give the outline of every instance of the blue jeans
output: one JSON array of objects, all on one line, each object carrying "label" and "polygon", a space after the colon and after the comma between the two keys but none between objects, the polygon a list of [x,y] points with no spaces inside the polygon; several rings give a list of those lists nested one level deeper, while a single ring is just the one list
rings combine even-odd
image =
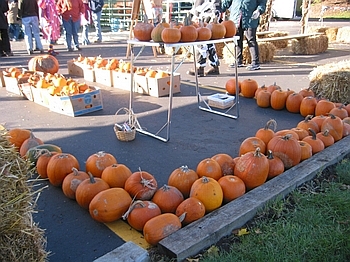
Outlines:
[{"label": "blue jeans", "polygon": [[74,22],[73,21],[71,17],[67,22],[67,20],[63,20],[63,26],[65,30],[66,42],[68,50],[73,48],[72,43],[72,39],[74,43],[74,45],[77,49],[79,46],[79,41],[78,32],[80,28],[80,18],[78,21]]},{"label": "blue jeans", "polygon": [[92,12],[92,17],[94,24],[94,25],[96,32],[96,40],[102,41],[101,22],[100,24],[101,16],[102,11],[96,13]]},{"label": "blue jeans", "polygon": [[238,41],[237,50],[237,60],[238,64],[242,64],[243,56],[243,52],[242,54],[243,48],[243,35],[244,35],[247,41],[247,42],[251,56],[252,65],[258,65],[260,64],[259,59],[259,52],[258,45],[256,40],[256,36],[257,28],[253,28],[243,29],[240,27],[237,28],[237,33],[236,35],[240,37]]},{"label": "blue jeans", "polygon": [[82,43],[86,45],[90,44],[89,38],[88,33],[89,35],[89,29],[90,25],[88,24],[86,24],[82,26]]},{"label": "blue jeans", "polygon": [[27,49],[28,50],[33,51],[33,37],[34,37],[36,45],[36,49],[43,50],[43,46],[41,42],[39,25],[39,21],[37,16],[32,16],[30,17],[23,17],[22,20],[22,25],[24,29],[24,33],[25,35],[24,37]]},{"label": "blue jeans", "polygon": [[19,36],[20,30],[20,25],[15,23],[11,23],[10,25],[9,23],[9,34],[10,38],[11,38],[17,41]]}]

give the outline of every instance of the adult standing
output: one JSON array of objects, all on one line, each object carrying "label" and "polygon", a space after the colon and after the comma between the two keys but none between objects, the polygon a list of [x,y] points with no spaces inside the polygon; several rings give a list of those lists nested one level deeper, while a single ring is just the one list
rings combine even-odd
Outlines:
[{"label": "adult standing", "polygon": [[92,22],[92,14],[91,10],[89,6],[89,0],[83,0],[84,7],[85,11],[83,15],[82,13],[81,19],[82,33],[82,44],[84,45],[88,45],[90,44],[89,37],[89,28]]},{"label": "adult standing", "polygon": [[8,32],[8,23],[7,18],[5,14],[9,9],[8,1],[6,0],[0,0],[0,34],[1,38],[0,43],[0,56],[4,57],[5,56],[13,56],[13,54],[11,50],[11,47]]},{"label": "adult standing", "polygon": [[18,16],[18,0],[9,0],[8,5],[9,5],[9,9],[7,14],[7,18],[9,25],[9,32],[10,40],[14,41],[18,41],[20,30],[20,26]]},{"label": "adult standing", "polygon": [[102,9],[104,5],[104,0],[89,0],[89,6],[92,12],[92,19],[94,24],[95,30],[96,38],[94,41],[94,43],[100,43],[102,42],[102,38],[101,19]]},{"label": "adult standing", "polygon": [[[236,24],[237,28],[237,35],[239,38],[237,48],[237,67],[244,67],[243,62],[243,35],[246,38],[249,49],[251,56],[251,64],[245,68],[251,71],[260,69],[259,54],[258,43],[257,45],[256,36],[257,28],[259,24],[259,18],[261,14],[265,12],[267,0],[222,0],[221,7],[223,11],[230,10],[230,19]],[[235,67],[232,63],[231,67]]]},{"label": "adult standing", "polygon": [[40,15],[41,19],[40,21],[42,29],[43,37],[43,38],[47,40],[49,44],[56,44],[58,39],[60,38],[60,24],[61,24],[59,15],[57,11],[56,4],[55,0],[38,0],[38,4],[40,8]]},{"label": "adult standing", "polygon": [[[60,15],[61,13],[63,26],[65,30],[66,42],[67,48],[69,52],[73,52],[74,48],[80,51],[81,49],[79,46],[79,39],[78,32],[80,28],[81,22],[81,14],[83,14],[85,10],[82,0],[58,0],[57,5],[58,11]],[[73,46],[72,40],[75,44]]]},{"label": "adult standing", "polygon": [[39,49],[40,53],[44,53],[44,51],[40,36],[39,19],[39,9],[38,5],[37,0],[19,0],[19,6],[18,15],[22,20],[22,24],[24,31],[24,37],[27,49],[28,54],[33,54],[33,38],[34,36],[36,48]]}]

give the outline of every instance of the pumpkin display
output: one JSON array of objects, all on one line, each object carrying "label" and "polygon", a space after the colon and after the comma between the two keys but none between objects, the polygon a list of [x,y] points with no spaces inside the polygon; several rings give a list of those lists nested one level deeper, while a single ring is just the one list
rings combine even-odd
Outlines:
[{"label": "pumpkin display", "polygon": [[152,218],[148,220],[144,226],[143,230],[143,234],[146,241],[150,244],[154,246],[154,245],[158,244],[159,241],[180,229],[182,226],[180,219],[175,214],[169,213],[165,213],[158,216]]},{"label": "pumpkin display", "polygon": [[48,55],[43,55],[35,56],[30,59],[28,63],[28,70],[33,71],[39,71],[41,72],[54,74],[58,72],[59,68],[59,63],[58,61],[54,56],[50,55],[46,54]]},{"label": "pumpkin display", "polygon": [[348,113],[347,110],[346,110],[344,105],[343,104],[337,107],[335,107],[329,111],[329,113],[335,116],[337,116],[341,119],[343,119],[347,117],[348,117]]},{"label": "pumpkin display", "polygon": [[304,120],[300,121],[297,125],[298,128],[304,129],[309,131],[309,127],[317,133],[320,131],[319,127],[316,122],[310,120],[314,117],[312,115],[308,115],[306,116],[305,116]]},{"label": "pumpkin display", "polygon": [[161,214],[161,210],[160,209],[154,202],[145,200],[137,200],[132,203],[129,208],[122,217],[122,218],[128,222],[130,226],[134,228],[135,230],[142,231],[146,222],[150,219]]},{"label": "pumpkin display", "polygon": [[241,156],[248,152],[255,151],[258,147],[260,151],[260,152],[264,154],[266,151],[266,146],[265,142],[261,139],[257,137],[247,137],[240,145],[239,152],[239,156]]},{"label": "pumpkin display", "polygon": [[162,42],[162,38],[161,35],[164,28],[169,28],[170,26],[170,24],[165,22],[166,21],[162,21],[162,22],[157,24],[156,27],[153,28],[151,34],[151,39],[155,42]]},{"label": "pumpkin display", "polygon": [[311,134],[303,139],[302,141],[306,142],[311,145],[312,149],[312,153],[313,155],[321,151],[325,148],[323,141],[319,139],[316,135],[316,132],[312,129],[310,127],[309,131]]},{"label": "pumpkin display", "polygon": [[317,138],[321,140],[323,143],[325,148],[334,144],[334,139],[332,135],[330,135],[328,130],[326,128],[325,130],[316,134]]},{"label": "pumpkin display", "polygon": [[32,131],[30,134],[30,137],[23,141],[23,143],[21,145],[19,152],[22,157],[26,157],[25,156],[28,150],[36,146],[44,144],[44,143],[41,139],[36,137]]},{"label": "pumpkin display", "polygon": [[196,28],[192,25],[191,18],[187,13],[184,19],[184,23],[183,26],[179,29],[181,34],[180,42],[192,42],[196,41],[198,36],[198,32]]},{"label": "pumpkin display", "polygon": [[50,183],[54,186],[61,186],[63,181],[66,176],[72,172],[72,168],[75,168],[79,170],[79,163],[75,156],[71,154],[67,153],[59,153],[52,156],[47,165],[47,176],[49,180]]},{"label": "pumpkin display", "polygon": [[311,121],[315,122],[317,125],[319,129],[320,131],[321,129],[321,127],[323,122],[326,118],[326,116],[324,115],[320,115],[318,116],[312,117]]},{"label": "pumpkin display", "polygon": [[153,196],[157,190],[157,182],[154,176],[148,172],[139,170],[135,172],[126,180],[124,188],[134,199],[143,200],[151,200]]},{"label": "pumpkin display", "polygon": [[317,103],[317,101],[315,97],[311,96],[306,96],[308,97],[304,97],[300,105],[300,114],[305,117],[308,115],[313,115],[315,114],[315,110]]},{"label": "pumpkin display", "polygon": [[197,37],[197,41],[206,41],[211,39],[212,33],[212,32],[208,27],[204,26],[202,21],[199,21],[199,26],[196,28],[198,36]]},{"label": "pumpkin display", "polygon": [[197,173],[199,177],[209,177],[214,179],[217,180],[222,176],[222,171],[220,166],[218,162],[213,159],[209,158],[207,158],[200,161],[197,166],[196,173]]},{"label": "pumpkin display", "polygon": [[214,160],[220,165],[221,168],[222,176],[231,175],[233,175],[235,162],[234,162],[233,158],[229,155],[224,153],[219,153],[215,155],[210,158]]},{"label": "pumpkin display", "polygon": [[175,213],[176,209],[180,203],[184,200],[184,198],[182,194],[176,187],[167,185],[164,185],[156,191],[151,201],[158,205],[159,208],[161,209],[162,213]]},{"label": "pumpkin display", "polygon": [[228,38],[232,37],[236,35],[237,29],[235,23],[231,20],[225,20],[221,22],[222,24],[223,26],[224,24],[225,29],[225,33],[224,37],[227,38]]},{"label": "pumpkin display", "polygon": [[103,151],[99,151],[99,152],[93,154],[89,156],[87,160],[86,159],[85,168],[86,172],[90,172],[96,177],[101,177],[103,170],[107,167],[114,164],[117,164],[117,159],[111,154]]},{"label": "pumpkin display", "polygon": [[85,209],[89,209],[89,205],[91,201],[98,193],[108,189],[110,188],[108,184],[103,180],[101,178],[95,177],[89,172],[88,171],[89,179],[84,180],[77,186],[75,194],[75,198],[77,202],[81,207]]},{"label": "pumpkin display", "polygon": [[144,20],[141,22],[136,23],[133,30],[134,36],[134,37],[140,41],[150,41],[151,39],[151,35],[153,28],[154,30],[154,25],[151,23],[149,23],[147,15],[144,15]]},{"label": "pumpkin display", "polygon": [[286,100],[286,108],[288,112],[295,113],[300,113],[300,106],[302,101],[304,97],[299,93],[293,93],[289,95],[288,96]]},{"label": "pumpkin display", "polygon": [[269,165],[268,160],[265,155],[260,152],[260,148],[258,147],[253,151],[247,152],[238,159],[235,166],[234,175],[242,179],[245,185],[247,190],[250,190],[263,184],[267,180],[269,169]]},{"label": "pumpkin display", "polygon": [[211,30],[212,34],[211,39],[220,39],[224,37],[226,33],[226,29],[225,27],[222,23],[218,23],[218,19],[216,16],[213,21],[208,24],[207,27]]},{"label": "pumpkin display", "polygon": [[271,93],[271,103],[270,101],[271,107],[275,110],[281,110],[285,108],[287,96],[287,92],[280,89],[276,90]]},{"label": "pumpkin display", "polygon": [[267,145],[273,136],[274,138],[276,127],[277,129],[277,124],[276,120],[272,119],[268,120],[270,121],[267,121],[264,127],[257,130],[254,136],[260,139]]},{"label": "pumpkin display", "polygon": [[8,136],[7,138],[10,144],[12,144],[17,148],[15,149],[19,150],[23,142],[30,137],[31,133],[31,131],[26,129],[17,128],[13,128],[8,131]]},{"label": "pumpkin display", "polygon": [[260,107],[265,108],[269,108],[271,105],[271,94],[270,92],[266,90],[263,90],[259,92],[255,95],[257,105]]},{"label": "pumpkin display", "polygon": [[89,205],[89,212],[92,218],[97,221],[104,223],[108,223],[120,219],[123,215],[128,209],[132,201],[132,199],[128,193],[122,188],[109,188],[98,193],[94,196]]},{"label": "pumpkin display", "polygon": [[189,168],[186,166],[182,166],[173,170],[168,179],[168,184],[169,186],[173,186],[177,188],[183,195],[185,199],[189,196],[191,187],[194,182],[199,178],[198,174],[193,170]]},{"label": "pumpkin display", "polygon": [[178,43],[181,39],[181,33],[179,29],[171,26],[172,27],[166,28],[164,28],[161,34],[162,41],[165,43]]},{"label": "pumpkin display", "polygon": [[301,160],[299,161],[303,161],[311,157],[312,155],[312,146],[308,143],[304,141],[298,141],[299,144],[301,149]]},{"label": "pumpkin display", "polygon": [[62,190],[65,196],[69,198],[74,200],[77,187],[78,187],[81,182],[87,179],[89,179],[89,175],[85,172],[73,167],[72,170],[72,172],[65,177],[62,183]]},{"label": "pumpkin display", "polygon": [[132,172],[131,171],[126,165],[122,164],[113,164],[109,166],[108,166],[102,171],[101,178],[108,183],[111,188],[113,187],[117,187],[124,188],[125,183],[127,179],[131,176]]},{"label": "pumpkin display", "polygon": [[[225,86],[226,92],[231,95],[236,95],[236,78],[230,78],[230,79],[226,81]],[[242,82],[238,81],[238,95],[241,91],[241,83]]]},{"label": "pumpkin display", "polygon": [[192,186],[191,189],[190,193],[190,197],[194,197],[198,199],[203,203],[205,207],[206,213],[208,213],[218,208],[222,205],[223,199],[223,192],[221,187],[217,180],[214,179],[210,177],[207,177],[203,176],[195,181]]},{"label": "pumpkin display", "polygon": [[335,116],[331,114],[329,114],[323,122],[321,126],[321,132],[323,132],[326,130],[328,130],[330,135],[332,135],[334,139],[335,142],[339,141],[343,136],[343,124],[341,119],[337,116]]},{"label": "pumpkin display", "polygon": [[232,175],[227,175],[222,177],[218,180],[223,192],[223,203],[227,203],[243,195],[246,191],[246,187],[244,181],[240,178],[236,176]]},{"label": "pumpkin display", "polygon": [[271,150],[274,154],[274,155],[278,157],[283,161],[285,169],[286,170],[296,165],[300,162],[301,156],[301,149],[297,139],[291,134],[287,134],[283,136],[277,135],[270,140],[267,146],[267,150]]},{"label": "pumpkin display", "polygon": [[42,154],[39,150],[38,154],[40,154],[36,162],[36,171],[39,176],[44,179],[47,178],[48,178],[47,173],[47,167],[49,162],[52,157],[58,153],[59,152],[51,152],[47,150],[43,150],[43,152]]},{"label": "pumpkin display", "polygon": [[335,109],[335,104],[327,99],[323,99],[319,101],[318,101],[316,106],[315,109],[315,116],[323,115],[327,115],[334,107]]},{"label": "pumpkin display", "polygon": [[255,95],[256,90],[258,89],[258,84],[256,80],[248,78],[248,79],[243,80],[241,83],[241,94],[245,97],[249,98],[253,98]]},{"label": "pumpkin display", "polygon": [[270,150],[268,150],[267,155],[267,157],[269,165],[269,170],[267,180],[271,179],[283,173],[284,171],[284,165],[281,159],[276,156],[274,156],[273,152]]},{"label": "pumpkin display", "polygon": [[205,215],[205,208],[203,203],[198,199],[194,197],[189,197],[180,203],[175,212],[175,215],[179,217],[184,214],[185,214],[184,218],[182,222],[182,225],[187,225],[201,218]]}]

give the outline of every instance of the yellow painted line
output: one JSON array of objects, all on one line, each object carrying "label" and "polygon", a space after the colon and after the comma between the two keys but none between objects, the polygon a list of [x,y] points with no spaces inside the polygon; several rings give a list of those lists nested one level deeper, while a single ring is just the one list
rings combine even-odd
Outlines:
[{"label": "yellow painted line", "polygon": [[144,238],[142,233],[138,231],[133,228],[127,223],[125,222],[121,219],[118,220],[110,223],[105,223],[106,226],[122,239],[126,242],[130,241],[139,246],[142,248],[147,249],[151,247],[151,246]]},{"label": "yellow painted line", "polygon": [[[225,91],[225,89],[213,86],[205,85],[203,85],[199,84],[199,87],[202,88],[215,91],[221,92]],[[192,86],[194,86],[195,88],[196,84],[194,83],[185,81],[181,81],[182,84],[184,84]]]}]

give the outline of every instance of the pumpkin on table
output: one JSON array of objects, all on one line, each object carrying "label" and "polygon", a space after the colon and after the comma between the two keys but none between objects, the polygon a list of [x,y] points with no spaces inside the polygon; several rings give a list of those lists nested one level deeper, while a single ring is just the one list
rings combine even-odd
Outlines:
[{"label": "pumpkin on table", "polygon": [[50,55],[38,55],[40,56],[35,56],[30,59],[28,63],[28,69],[31,71],[39,71],[41,72],[54,74],[58,72],[59,68],[59,63],[57,59],[54,56]]},{"label": "pumpkin on table", "polygon": [[143,22],[139,22],[134,26],[133,33],[134,33],[134,37],[140,41],[150,41],[151,39],[151,35],[152,31],[154,28],[153,24],[148,22],[148,18],[147,15],[144,15],[144,19]]}]

